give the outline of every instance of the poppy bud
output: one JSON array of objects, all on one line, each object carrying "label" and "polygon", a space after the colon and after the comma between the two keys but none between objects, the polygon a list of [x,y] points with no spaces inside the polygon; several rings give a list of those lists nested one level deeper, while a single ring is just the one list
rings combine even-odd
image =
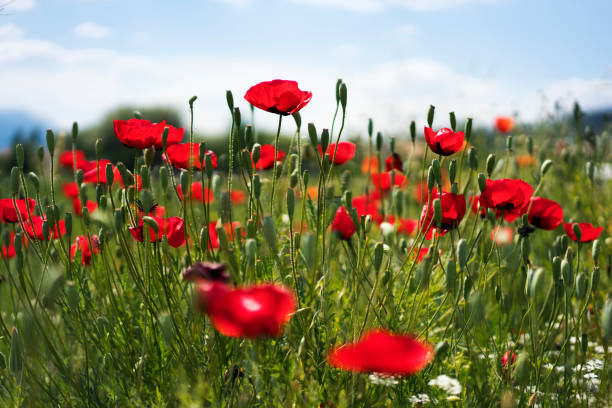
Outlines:
[{"label": "poppy bud", "polygon": [[553,258],[552,265],[552,271],[553,279],[555,282],[559,281],[561,274],[561,259],[558,255]]},{"label": "poppy bud", "polygon": [[212,156],[211,154],[207,153],[205,156],[205,172],[208,179],[212,178],[213,171]]},{"label": "poppy bud", "polygon": [[40,185],[40,181],[37,175],[33,172],[29,172],[28,174],[28,178],[33,186],[34,188],[35,193],[39,194]]},{"label": "poppy bud", "polygon": [[256,174],[253,178],[253,191],[255,199],[259,200],[261,191],[261,183],[259,175]]},{"label": "poppy bud", "polygon": [[472,289],[473,283],[472,277],[468,275],[464,280],[464,289],[463,293],[464,299],[468,299]]},{"label": "poppy bud", "polygon": [[529,354],[526,352],[521,352],[517,357],[515,366],[513,372],[514,383],[518,385],[523,385],[529,380],[530,364]]},{"label": "poppy bud", "polygon": [[383,137],[381,132],[377,132],[376,137],[376,148],[377,152],[380,152],[382,149],[383,141]]},{"label": "poppy bud", "polygon": [[526,142],[527,146],[527,150],[529,155],[532,155],[533,153],[533,137],[530,135],[529,135]]},{"label": "poppy bud", "polygon": [[263,217],[263,230],[264,238],[269,249],[271,253],[276,254],[277,250],[276,249],[276,234],[275,230],[274,221],[271,216]]},{"label": "poppy bud", "polygon": [[612,344],[612,299],[608,299],[603,309],[601,321],[602,333],[603,337],[607,344]]},{"label": "poppy bud", "polygon": [[190,110],[191,109],[193,109],[193,105],[196,100],[197,100],[197,96],[195,95],[193,96],[189,99]]},{"label": "poppy bud", "polygon": [[238,132],[240,131],[241,121],[241,115],[240,110],[238,107],[234,107],[233,112],[233,117],[235,125],[235,127]]},{"label": "poppy bud", "polygon": [[473,323],[479,324],[484,321],[485,315],[485,305],[481,293],[475,290],[469,297],[467,304],[469,314],[471,319]]},{"label": "poppy bud", "polygon": [[501,288],[499,285],[496,285],[495,290],[495,297],[498,303],[499,302],[503,299]]},{"label": "poppy bud", "polygon": [[343,192],[348,190],[349,185],[351,180],[351,172],[348,170],[346,170],[342,173],[341,178],[341,189]]},{"label": "poppy bud", "polygon": [[145,210],[152,208],[153,204],[153,196],[150,190],[142,190],[140,193],[140,198],[142,205]]},{"label": "poppy bud", "polygon": [[540,172],[541,176],[544,176],[548,171],[552,165],[552,160],[548,159],[546,160],[545,160],[541,166]]},{"label": "poppy bud", "polygon": [[189,173],[187,172],[181,172],[180,177],[180,183],[182,191],[185,197],[190,196],[191,194],[189,183]]},{"label": "poppy bud", "polygon": [[600,271],[599,267],[594,267],[591,274],[591,290],[593,291],[597,291],[600,277]]},{"label": "poppy bud", "polygon": [[561,237],[560,244],[562,245],[560,246],[561,252],[566,252],[567,249],[569,244],[569,239],[566,234]]},{"label": "poppy bud", "polygon": [[[294,112],[292,115],[296,124],[297,130],[300,131],[301,127],[301,116],[299,112]],[[250,125],[247,125],[247,127],[250,127]],[[248,144],[248,141],[247,142]]]},{"label": "poppy bud", "polygon": [[46,139],[48,150],[50,154],[51,158],[52,157],[54,156],[55,142],[53,131],[51,129],[47,129],[46,132]]},{"label": "poppy bud", "polygon": [[435,178],[434,171],[431,165],[428,169],[427,180],[427,187],[429,192],[431,192],[433,190],[435,183]]},{"label": "poppy bud", "polygon": [[370,139],[372,138],[373,134],[373,122],[372,118],[369,118],[368,121],[368,135]]},{"label": "poppy bud", "polygon": [[442,219],[442,211],[441,200],[437,197],[433,202],[434,213],[434,217],[432,218],[435,220],[435,224],[437,227],[441,227]]},{"label": "poppy bud", "polygon": [[563,279],[566,285],[571,285],[573,282],[573,275],[571,265],[566,258],[561,261],[561,273],[563,277]]},{"label": "poppy bud", "polygon": [[296,187],[298,183],[299,179],[299,176],[298,169],[295,169],[291,174],[289,180],[289,185],[292,189]]},{"label": "poppy bud", "polygon": [[304,170],[302,174],[302,177],[305,188],[306,187],[308,186],[309,178],[309,174],[308,170]]},{"label": "poppy bud", "polygon": [[440,161],[437,159],[433,159],[432,162],[433,176],[434,174],[436,184],[440,187],[442,183],[441,170]]},{"label": "poppy bud", "polygon": [[256,257],[257,248],[257,244],[255,239],[250,238],[246,240],[245,246],[245,250],[247,261],[249,265],[254,266]]},{"label": "poppy bud", "polygon": [[466,120],[464,128],[464,130],[465,139],[468,143],[471,137],[472,125],[472,118],[468,117]]},{"label": "poppy bud", "polygon": [[[48,239],[49,237],[49,224],[48,220],[44,220],[42,224],[42,235],[44,239]],[[87,223],[84,225],[88,225]]]},{"label": "poppy bud", "polygon": [[249,178],[252,177],[253,172],[253,168],[251,154],[246,148],[241,151],[241,158],[243,167],[247,169],[247,171]]},{"label": "poppy bud", "polygon": [[543,269],[540,268],[534,271],[530,270],[531,274],[531,278],[532,279],[528,280],[529,285],[527,289],[527,295],[534,298],[543,292],[545,281],[545,275]]},{"label": "poppy bud", "polygon": [[528,262],[529,261],[530,249],[530,245],[529,238],[524,236],[521,240],[521,252],[524,262]]},{"label": "poppy bud", "polygon": [[335,95],[337,105],[339,102],[340,104],[340,87],[342,83],[342,79],[339,78],[336,83],[335,90]]},{"label": "poppy bud", "polygon": [[581,272],[576,276],[575,289],[576,299],[582,299],[585,297],[587,290],[588,284],[588,280],[585,274]]},{"label": "poppy bud", "polygon": [[117,231],[120,231],[123,227],[123,223],[124,219],[123,214],[121,210],[115,210],[114,213],[114,224]]},{"label": "poppy bud", "polygon": [[352,206],[352,192],[348,191],[346,191],[343,193],[342,200],[342,204],[347,208],[353,207]]},{"label": "poppy bud", "polygon": [[395,187],[393,191],[392,200],[393,200],[393,204],[395,211],[396,214],[401,217],[401,216],[403,212],[403,204],[404,202],[403,191],[396,187]]},{"label": "poppy bud", "polygon": [[91,219],[89,210],[85,205],[82,209],[82,217],[84,225],[89,226],[91,222]]},{"label": "poppy bud", "polygon": [[70,213],[66,213],[64,217],[64,222],[65,230],[67,235],[70,236],[72,232],[72,214]]},{"label": "poppy bud", "polygon": [[486,177],[484,173],[479,173],[478,176],[478,183],[479,189],[481,193],[485,190],[486,186]]},{"label": "poppy bud", "polygon": [[167,127],[165,127],[162,132],[161,140],[162,142],[162,146],[163,150],[166,150],[167,148],[167,141],[169,133],[169,128]]},{"label": "poppy bud", "polygon": [[10,352],[9,359],[9,368],[12,373],[16,376],[20,376],[23,370],[23,351],[21,343],[21,339],[18,331],[16,327],[13,326],[11,334]]},{"label": "poppy bud", "polygon": [[15,148],[16,152],[16,160],[19,167],[19,168],[23,168],[24,164],[24,152],[22,144],[17,144]]},{"label": "poppy bud", "polygon": [[[326,152],[329,144],[329,130],[325,128],[322,130],[321,137],[321,148],[323,152]],[[329,163],[329,159],[328,159],[324,161]]]},{"label": "poppy bud", "polygon": [[323,157],[323,170],[324,174],[327,174],[329,172],[331,160],[329,154],[325,153]]},{"label": "poppy bud", "polygon": [[586,164],[586,174],[588,178],[591,182],[593,182],[594,174],[594,166],[592,162],[590,161],[589,160]]},{"label": "poppy bud", "polygon": [[11,190],[13,195],[17,195],[18,194],[20,182],[19,181],[19,168],[15,165],[11,170],[10,178],[11,184]]},{"label": "poppy bud", "polygon": [[290,189],[287,190],[286,197],[286,202],[288,214],[291,221],[293,220],[294,211],[295,207],[295,195],[294,190],[290,188]]},{"label": "poppy bud", "polygon": [[314,123],[308,123],[308,132],[312,147],[316,150],[317,150],[317,146],[319,145],[318,140],[318,138],[316,130]]},{"label": "poppy bud", "polygon": [[435,107],[432,105],[430,105],[428,109],[427,117],[428,127],[430,127],[431,128],[433,123],[434,117]]},{"label": "poppy bud", "polygon": [[81,186],[82,182],[83,184],[84,174],[82,169],[78,169],[76,172],[76,179],[78,186]]},{"label": "poppy bud", "polygon": [[416,124],[414,120],[410,122],[410,133],[411,141],[413,145],[415,144],[416,136]]},{"label": "poppy bud", "polygon": [[142,219],[144,224],[146,224],[151,227],[154,231],[156,233],[158,233],[159,229],[159,225],[155,219],[149,216],[144,216]]},{"label": "poppy bud", "polygon": [[162,166],[159,170],[160,184],[161,182],[162,191],[167,191],[168,185],[168,172],[166,167]]},{"label": "poppy bud", "polygon": [[390,139],[390,147],[391,153],[395,153],[395,137],[392,136]]},{"label": "poppy bud", "polygon": [[221,194],[220,207],[220,213],[221,219],[223,223],[229,223],[230,221],[231,207],[231,197],[229,192],[225,191]]},{"label": "poppy bud", "polygon": [[363,222],[364,230],[365,234],[368,234],[370,232],[372,224],[372,219],[371,215],[365,215],[367,216],[363,217]]},{"label": "poppy bud", "polygon": [[340,101],[343,111],[347,110],[346,109],[347,99],[347,87],[345,83],[343,81],[340,85],[339,92],[340,90]]},{"label": "poppy bud", "polygon": [[42,163],[44,159],[44,148],[41,146],[39,146],[37,150],[37,153],[39,161]]},{"label": "poppy bud", "polygon": [[447,290],[453,293],[455,292],[456,282],[456,264],[454,260],[451,259],[447,262],[445,270],[446,280],[446,286]]},{"label": "poppy bud", "polygon": [[103,150],[102,141],[102,139],[101,138],[97,138],[95,144],[95,151],[96,159],[99,160],[101,159]]},{"label": "poppy bud", "polygon": [[456,160],[451,160],[449,164],[449,178],[452,185],[455,181],[456,174],[457,170],[457,164]]},{"label": "poppy bud", "polygon": [[257,225],[254,219],[248,219],[246,225],[246,229],[247,237],[250,238],[256,238],[257,230]]},{"label": "poppy bud", "polygon": [[460,269],[464,269],[467,263],[469,254],[468,252],[469,250],[467,241],[465,239],[461,239],[458,241],[457,248],[457,261],[458,259]]},{"label": "poppy bud", "polygon": [[487,175],[490,177],[494,169],[496,162],[496,158],[495,154],[492,153],[487,157],[486,166]]},{"label": "poppy bud", "polygon": [[382,242],[378,242],[375,246],[374,251],[374,266],[375,272],[379,270],[382,264],[384,246]]},{"label": "poppy bud", "polygon": [[468,151],[468,160],[469,166],[471,170],[476,170],[478,166],[478,160],[475,148],[471,147]]},{"label": "poppy bud", "polygon": [[572,229],[575,236],[576,236],[576,240],[577,242],[581,242],[581,236],[582,232],[578,223],[573,223],[572,225]]},{"label": "poppy bud", "polygon": [[221,223],[217,223],[217,225],[215,229],[217,233],[220,248],[225,251],[230,251],[230,245],[228,237],[225,229]]},{"label": "poppy bud", "polygon": [[511,152],[512,150],[512,142],[513,138],[512,135],[508,135],[506,139],[506,148],[507,152]]},{"label": "poppy bud", "polygon": [[451,128],[454,131],[456,131],[456,117],[454,112],[450,112],[449,115],[450,122]]},{"label": "poppy bud", "polygon": [[234,108],[234,102],[233,95],[231,90],[227,90],[226,93],[226,99],[228,107],[230,111],[230,113],[232,113]]}]

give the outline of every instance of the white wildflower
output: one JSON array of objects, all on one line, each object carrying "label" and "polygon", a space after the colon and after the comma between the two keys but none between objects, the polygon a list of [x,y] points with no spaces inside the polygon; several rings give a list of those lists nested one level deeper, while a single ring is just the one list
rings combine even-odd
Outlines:
[{"label": "white wildflower", "polygon": [[379,227],[382,233],[385,237],[389,236],[394,233],[394,226],[391,224],[387,222],[382,222]]},{"label": "white wildflower", "polygon": [[461,393],[462,389],[460,382],[456,379],[450,377],[443,374],[429,381],[428,384],[430,386],[435,386],[440,388],[449,394],[453,395],[457,395]]},{"label": "white wildflower", "polygon": [[368,378],[371,382],[376,385],[391,386],[396,385],[398,384],[398,380],[394,377],[393,376],[389,376],[377,373],[371,373]]},{"label": "white wildflower", "polygon": [[428,395],[426,394],[418,394],[410,397],[409,400],[411,404],[426,404],[430,402],[431,401]]}]

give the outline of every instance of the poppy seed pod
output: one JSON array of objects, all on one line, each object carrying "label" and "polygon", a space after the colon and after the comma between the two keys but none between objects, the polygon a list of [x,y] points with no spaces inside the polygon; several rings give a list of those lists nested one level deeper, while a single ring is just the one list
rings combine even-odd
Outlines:
[{"label": "poppy seed pod", "polygon": [[450,183],[454,185],[455,181],[457,170],[457,164],[456,160],[451,160],[449,164],[449,175]]},{"label": "poppy seed pod", "polygon": [[467,263],[469,254],[468,251],[469,251],[468,244],[466,240],[462,238],[458,241],[457,248],[457,258],[459,265],[460,269],[464,269]]},{"label": "poppy seed pod", "polygon": [[540,171],[541,176],[544,176],[548,171],[552,165],[552,160],[548,159],[546,160],[545,160],[541,166]]},{"label": "poppy seed pod", "polygon": [[486,165],[486,169],[488,177],[491,177],[491,175],[494,169],[496,162],[496,155],[492,153],[487,157]]},{"label": "poppy seed pod", "polygon": [[290,189],[287,190],[286,197],[286,202],[288,215],[290,220],[291,220],[292,222],[294,213],[295,205],[295,195],[294,190],[290,188]]},{"label": "poppy seed pod", "polygon": [[28,174],[28,178],[33,186],[34,188],[35,193],[38,194],[40,189],[40,181],[38,176],[33,172],[29,172]]},{"label": "poppy seed pod", "polygon": [[[148,166],[142,165],[140,171],[140,179],[142,187],[143,188],[147,189],[151,188],[150,175],[150,171]],[[138,184],[137,187],[138,189]]]},{"label": "poppy seed pod", "polygon": [[586,295],[587,290],[588,286],[588,280],[585,274],[581,272],[577,274],[576,278],[575,287],[575,291],[576,299],[583,299]]},{"label": "poppy seed pod", "polygon": [[37,153],[39,161],[42,163],[44,159],[44,148],[41,146],[39,146],[37,150]]},{"label": "poppy seed pod", "polygon": [[318,140],[317,132],[314,123],[308,123],[308,133],[312,147],[316,150],[317,150],[317,146],[319,145]]},{"label": "poppy seed pod", "polygon": [[572,230],[575,236],[577,241],[580,242],[582,237],[582,232],[580,227],[577,223],[573,223],[572,226]]},{"label": "poppy seed pod", "polygon": [[160,167],[159,172],[160,181],[163,193],[164,192],[166,192],[168,188],[168,182],[169,180],[167,167],[164,166]]},{"label": "poppy seed pod", "polygon": [[564,282],[566,286],[571,285],[573,282],[573,276],[571,264],[567,259],[563,259],[561,262],[561,272]]},{"label": "poppy seed pod", "polygon": [[601,320],[602,334],[604,339],[608,344],[612,344],[612,299],[608,299],[603,309]]},{"label": "poppy seed pod", "polygon": [[431,129],[433,122],[434,118],[435,108],[433,105],[430,105],[428,109],[427,118],[428,125]]},{"label": "poppy seed pod", "polygon": [[375,271],[379,271],[380,268],[382,264],[383,255],[384,249],[384,245],[382,242],[378,242],[375,246],[374,251],[374,261],[373,263]]},{"label": "poppy seed pod", "polygon": [[441,200],[437,197],[433,202],[434,214],[434,218],[436,227],[440,228],[442,223],[442,209]]},{"label": "poppy seed pod", "polygon": [[376,149],[379,153],[382,149],[383,141],[383,136],[381,132],[377,132],[376,137]]},{"label": "poppy seed pod", "polygon": [[342,202],[345,207],[350,208],[352,205],[352,192],[350,191],[345,191],[342,198]]},{"label": "poppy seed pod", "polygon": [[451,259],[447,262],[445,270],[446,284],[446,288],[449,292],[453,293],[455,292],[456,284],[456,264],[454,260]]},{"label": "poppy seed pod", "polygon": [[298,169],[295,169],[291,174],[289,180],[289,185],[292,189],[296,187],[298,183],[299,179],[299,176]]},{"label": "poppy seed pod", "polygon": [[75,121],[72,126],[72,132],[71,134],[73,143],[76,142],[78,136],[79,130],[78,123]]},{"label": "poppy seed pod", "polygon": [[231,90],[227,90],[226,93],[226,100],[230,113],[232,113],[234,108],[234,102],[233,95]]},{"label": "poppy seed pod", "polygon": [[469,297],[473,286],[473,281],[472,277],[468,275],[464,280],[463,295],[463,296],[466,301]]},{"label": "poppy seed pod", "polygon": [[507,152],[511,152],[512,150],[512,143],[513,139],[512,135],[508,135],[506,139],[506,148]]},{"label": "poppy seed pod", "polygon": [[471,170],[476,170],[478,166],[478,161],[477,154],[475,148],[471,147],[468,151],[468,160],[469,166]]},{"label": "poppy seed pod", "polygon": [[403,212],[403,206],[404,202],[403,191],[401,190],[397,187],[395,187],[393,191],[392,198],[394,208],[397,216],[401,217],[401,216]]},{"label": "poppy seed pod", "polygon": [[257,244],[255,239],[250,238],[246,240],[245,246],[245,250],[247,261],[249,265],[254,266],[256,258],[257,248]]},{"label": "poppy seed pod", "polygon": [[18,194],[20,182],[19,181],[19,169],[16,165],[11,170],[10,178],[11,186],[11,191],[13,195],[17,195]]},{"label": "poppy seed pod", "polygon": [[261,182],[260,177],[257,173],[253,178],[253,193],[256,200],[258,200],[260,199],[261,189]]},{"label": "poppy seed pod", "polygon": [[466,120],[464,128],[465,140],[469,142],[470,138],[471,138],[472,124],[472,118],[468,117]]},{"label": "poppy seed pod", "polygon": [[271,216],[263,217],[263,231],[264,239],[271,253],[276,254],[277,251],[276,246],[276,234],[275,230],[274,221]]},{"label": "poppy seed pod", "polygon": [[15,146],[16,156],[16,160],[19,168],[23,168],[24,164],[24,153],[23,146],[22,144],[18,144]]},{"label": "poppy seed pod", "polygon": [[559,256],[555,256],[552,261],[552,269],[553,281],[558,282],[561,276],[561,259]]},{"label": "poppy seed pod", "polygon": [[46,139],[48,150],[52,158],[54,156],[55,142],[53,131],[51,129],[47,129],[46,132]]},{"label": "poppy seed pod", "polygon": [[449,115],[449,119],[452,131],[456,131],[456,117],[455,112],[450,112]]},{"label": "poppy seed pod", "polygon": [[[322,131],[320,139],[321,139],[321,141],[320,145],[323,152],[326,152],[329,144],[329,130],[325,128]],[[323,161],[328,163],[329,159],[329,158],[325,160]]]},{"label": "poppy seed pod", "polygon": [[432,159],[432,166],[433,174],[435,178],[435,182],[439,187],[442,183],[441,170],[440,162],[438,159],[434,159],[433,161]]},{"label": "poppy seed pod", "polygon": [[486,186],[486,177],[484,173],[479,173],[478,176],[478,183],[479,189],[481,193],[485,190]]}]

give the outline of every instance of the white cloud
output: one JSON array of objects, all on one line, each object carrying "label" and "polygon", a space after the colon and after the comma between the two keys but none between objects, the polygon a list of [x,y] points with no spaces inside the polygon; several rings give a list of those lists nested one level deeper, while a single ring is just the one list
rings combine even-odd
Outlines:
[{"label": "white cloud", "polygon": [[400,36],[413,36],[419,33],[420,33],[420,31],[419,27],[413,24],[404,24],[399,26],[394,29],[394,34]]},{"label": "white cloud", "polygon": [[[595,78],[575,78],[541,84],[537,90],[519,83],[505,82],[462,73],[451,67],[430,59],[412,58],[388,62],[366,68],[354,63],[350,72],[341,72],[332,64],[316,64],[309,60],[294,59],[289,63],[281,56],[279,60],[248,58],[219,58],[214,56],[188,55],[181,57],[151,56],[132,54],[99,48],[69,49],[49,41],[25,38],[16,26],[0,26],[0,33],[9,32],[11,36],[0,35],[0,90],[0,109],[7,108],[27,109],[40,116],[52,118],[58,126],[67,128],[75,119],[84,126],[94,123],[108,110],[120,104],[133,104],[143,107],[159,104],[174,106],[187,116],[187,98],[197,94],[195,128],[206,135],[226,131],[229,120],[224,91],[232,88],[237,106],[241,107],[245,121],[250,121],[250,112],[243,96],[248,87],[258,82],[275,78],[296,79],[303,90],[311,90],[314,96],[310,104],[302,111],[303,123],[314,122],[318,128],[329,127],[335,104],[335,84],[339,75],[348,85],[347,130],[364,132],[369,117],[373,118],[377,131],[405,133],[410,120],[415,119],[423,124],[428,104],[436,106],[435,127],[447,125],[448,111],[455,111],[459,118],[473,116],[477,125],[490,125],[496,115],[518,111],[523,119],[531,120],[541,116],[542,108],[550,112],[556,99],[561,98],[567,107],[577,97],[585,108],[612,105],[612,84],[610,80]],[[274,129],[277,116],[256,111],[256,126]],[[541,94],[547,95],[548,99],[543,101]],[[284,121],[288,129],[290,121]]]},{"label": "white cloud", "polygon": [[420,11],[430,11],[454,8],[471,4],[485,4],[498,2],[502,0],[289,0],[295,3],[299,3],[311,6],[319,7],[336,8],[359,12],[375,12],[393,8],[402,8]]},{"label": "white cloud", "polygon": [[84,22],[77,25],[74,29],[74,33],[78,36],[86,38],[95,39],[102,39],[108,37],[112,33],[112,29],[108,27],[102,26],[96,23],[92,22]]},{"label": "white cloud", "polygon": [[12,39],[21,38],[23,35],[23,30],[14,24],[11,23],[0,26],[0,38],[7,39]]},{"label": "white cloud", "polygon": [[0,0],[0,9],[4,8],[4,11],[11,12],[27,11],[33,9],[36,5],[36,0],[6,0],[2,1]]},{"label": "white cloud", "polygon": [[225,3],[237,7],[245,7],[252,4],[254,0],[215,0],[216,2]]}]

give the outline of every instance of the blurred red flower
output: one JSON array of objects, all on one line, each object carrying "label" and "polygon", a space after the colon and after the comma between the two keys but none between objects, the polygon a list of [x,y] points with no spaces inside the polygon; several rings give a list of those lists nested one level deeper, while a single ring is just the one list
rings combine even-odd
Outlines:
[{"label": "blurred red flower", "polygon": [[247,197],[245,192],[241,190],[231,190],[230,195],[231,202],[237,204],[241,204],[245,202]]},{"label": "blurred red flower", "polygon": [[598,238],[602,231],[603,231],[603,227],[595,227],[590,223],[564,223],[564,229],[567,235],[574,241],[579,241],[573,231],[573,225],[576,224],[579,226],[581,233],[581,238],[580,242],[585,243],[591,242]]},{"label": "blurred red flower", "polygon": [[440,155],[447,156],[454,154],[463,148],[464,144],[464,133],[461,131],[455,132],[448,128],[443,128],[436,132],[432,128],[426,127],[424,129],[425,140],[433,152]]},{"label": "blurred red flower", "polygon": [[511,350],[507,350],[502,357],[502,366],[504,369],[508,369],[508,362],[512,365],[514,364],[516,359],[516,355]]},{"label": "blurred red flower", "polygon": [[70,250],[71,256],[71,260],[74,260],[78,250],[81,254],[81,265],[90,265],[92,254],[98,254],[100,251],[100,243],[99,239],[97,235],[92,235],[91,239],[93,247],[93,251],[90,245],[88,237],[84,236],[76,236],[75,241],[71,246]]},{"label": "blurred red flower", "polygon": [[514,230],[510,227],[504,227],[506,226],[498,227],[496,226],[490,234],[491,240],[493,240],[499,245],[508,245],[512,243],[514,236]]},{"label": "blurred red flower", "polygon": [[539,228],[546,230],[555,230],[563,221],[563,209],[557,202],[541,197],[532,197],[528,215],[528,219],[529,223]]},{"label": "blurred red flower", "polygon": [[[207,188],[202,186],[202,182],[193,182],[191,188],[191,198],[203,203],[205,198],[206,203],[212,203],[214,200],[212,189]],[[184,197],[181,185],[177,185],[177,191],[178,195],[181,200],[184,200]]]},{"label": "blurred red flower", "polygon": [[[325,153],[329,155],[329,162],[337,165],[341,165],[347,162],[353,158],[355,154],[356,149],[356,145],[351,142],[345,142],[343,141],[338,143],[337,150],[335,143],[330,144],[327,148]],[[319,144],[318,148],[320,156],[323,156],[322,147]],[[334,157],[334,152],[335,154],[335,160]]]},{"label": "blurred red flower", "polygon": [[99,161],[99,167],[97,161],[93,161],[87,162],[81,167],[84,172],[84,176],[83,181],[87,183],[92,183],[109,184],[106,176],[106,169],[107,165],[111,164],[113,171],[113,176],[114,180],[120,180],[121,176],[119,171],[109,160],[103,159]]},{"label": "blurred red flower", "polygon": [[63,184],[62,189],[67,198],[73,199],[78,198],[79,194],[78,186],[76,182],[67,182]]},{"label": "blurred red flower", "polygon": [[334,348],[328,355],[328,361],[331,365],[341,369],[357,372],[372,372],[386,375],[403,376],[415,374],[426,366],[434,357],[433,349],[428,343],[420,341],[411,335],[394,334],[385,330],[379,330],[367,331],[357,342],[347,344]]},{"label": "blurred red flower", "polygon": [[[166,218],[153,216],[152,218],[156,221],[159,227],[156,234],[152,227],[149,227],[149,232],[150,242],[162,241],[163,236],[167,236],[169,245],[176,248],[185,244],[185,228],[183,219],[179,217],[170,217]],[[142,218],[141,218],[137,227],[130,227],[129,229],[133,237],[139,242],[143,242],[144,234],[144,223]]]},{"label": "blurred red flower", "polygon": [[[210,238],[209,249],[215,249],[219,247],[219,241],[217,231],[216,232],[217,221],[213,221],[209,223],[209,230]],[[237,228],[241,226],[240,222],[236,221],[231,222],[233,223],[225,223],[224,227],[229,240],[233,240],[233,235]],[[242,229],[242,237],[246,237],[246,232]]]},{"label": "blurred red flower", "polygon": [[46,219],[36,215],[31,215],[32,220],[24,221],[25,232],[27,233],[30,238],[40,240],[42,241],[50,238],[53,239],[57,239],[61,236],[64,236],[66,232],[65,225],[65,221],[61,220],[56,224],[54,229],[49,228],[49,234],[51,235],[45,237],[43,233],[43,224],[46,220]]},{"label": "blurred red flower", "polygon": [[[371,179],[373,183],[376,187],[384,192],[388,191],[392,188],[391,183],[391,172],[384,172],[380,173],[371,175]],[[398,172],[395,172],[393,180],[393,186],[397,186],[401,187],[406,179],[404,175]]]},{"label": "blurred red flower", "polygon": [[381,223],[383,220],[383,218],[379,211],[378,207],[378,203],[379,199],[376,194],[370,193],[369,197],[365,195],[358,196],[353,198],[352,204],[356,211],[359,217],[370,215],[375,223]]},{"label": "blurred red flower", "polygon": [[[440,236],[452,229],[457,228],[464,216],[466,211],[466,205],[465,196],[458,194],[444,193],[440,194],[432,194],[432,202],[423,206],[419,222],[420,229],[423,233],[427,233],[432,229],[436,229]],[[434,218],[434,209],[433,200],[440,198],[442,212],[442,216],[440,228],[436,227]]]},{"label": "blurred red flower", "polygon": [[261,145],[260,156],[258,160],[255,164],[255,168],[258,170],[266,170],[270,169],[274,167],[275,157],[276,157],[276,161],[282,161],[286,154],[286,153],[280,150],[276,151],[276,155],[274,146],[269,144]]},{"label": "blurred red flower", "polygon": [[349,240],[356,230],[355,226],[350,216],[344,207],[340,206],[336,212],[334,219],[332,223],[332,230],[339,234],[340,239]]},{"label": "blurred red flower", "polygon": [[[166,148],[167,156],[163,158],[174,166],[180,169],[189,170],[189,160],[190,150],[192,150],[192,167],[201,170],[202,168],[199,158],[200,143],[192,143],[190,148],[190,143],[179,143]],[[215,153],[210,150],[206,150],[206,155],[211,155],[211,162],[214,170],[217,166],[217,157]]]},{"label": "blurred red flower", "polygon": [[[15,233],[12,231],[10,231],[9,238],[9,243],[8,247],[4,245],[4,241],[2,244],[2,249],[1,256],[5,258],[11,259],[11,258],[15,257],[16,253],[15,248]],[[22,247],[25,247],[27,244],[27,240],[23,235],[22,237]]]},{"label": "blurred red flower", "polygon": [[296,303],[293,292],[285,286],[270,284],[255,286],[233,288],[219,281],[199,280],[197,284],[197,302],[199,309],[210,317],[213,325],[221,333],[227,336],[234,337],[256,338],[265,336],[278,337],[282,332],[283,325],[287,323],[295,311]]},{"label": "blurred red flower", "polygon": [[385,170],[387,171],[396,170],[400,172],[403,172],[403,163],[401,157],[396,153],[391,153],[387,158],[385,161]]},{"label": "blurred red flower", "polygon": [[250,104],[265,111],[282,115],[289,115],[299,111],[308,104],[312,97],[312,93],[308,91],[301,91],[298,87],[298,83],[295,81],[275,79],[276,80],[262,82],[251,87],[247,91],[244,97]]},{"label": "blurred red flower", "polygon": [[[80,216],[82,216],[82,203],[80,199],[76,198],[72,200],[73,208],[75,215]],[[86,203],[86,207],[90,213],[94,212],[97,208],[98,206],[96,202],[94,201],[88,200]]]},{"label": "blurred red flower", "polygon": [[[60,154],[59,163],[62,166],[71,169],[75,167],[79,168],[79,164],[86,161],[85,153],[81,150],[77,149],[74,153],[70,150],[65,151]],[[76,163],[72,160],[76,157]]]},{"label": "blurred red flower", "polygon": [[511,131],[513,129],[514,125],[514,121],[512,117],[497,117],[495,121],[495,126],[498,131],[502,133],[507,133]]},{"label": "blurred red flower", "polygon": [[[415,219],[403,218],[399,218],[397,232],[406,235],[413,235],[417,228],[419,222]],[[387,221],[391,224],[395,224],[396,219],[393,215],[387,216]]]},{"label": "blurred red flower", "polygon": [[28,218],[29,214],[32,214],[36,205],[36,201],[31,198],[26,201],[25,199],[16,199],[16,208],[12,198],[8,198],[4,199],[0,199],[0,218],[2,222],[16,223],[19,222],[18,211],[21,218],[24,223]]}]

